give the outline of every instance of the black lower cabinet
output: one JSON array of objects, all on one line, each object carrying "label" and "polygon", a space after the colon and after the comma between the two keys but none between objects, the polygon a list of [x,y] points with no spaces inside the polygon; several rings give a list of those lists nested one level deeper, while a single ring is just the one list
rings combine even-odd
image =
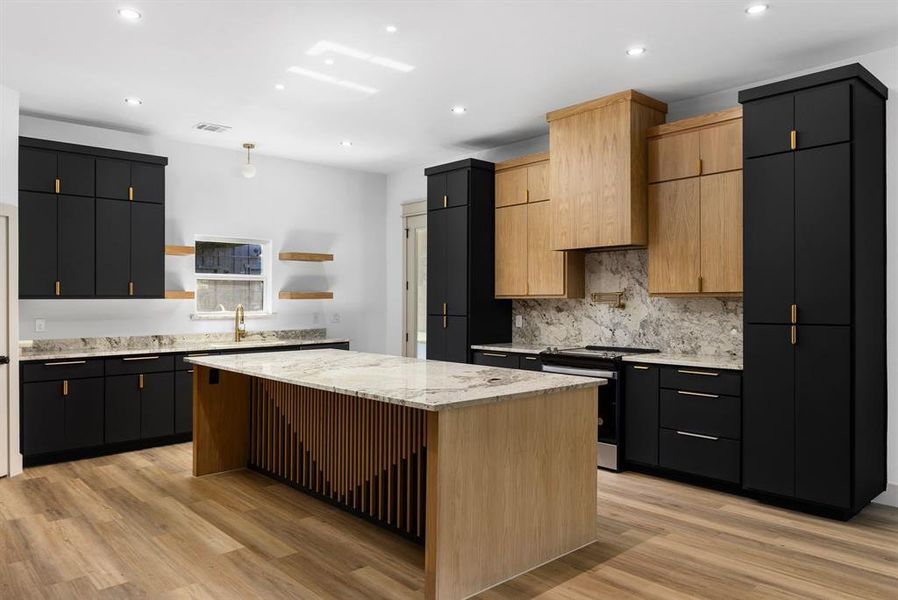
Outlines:
[{"label": "black lower cabinet", "polygon": [[738,484],[740,480],[740,443],[737,441],[677,430],[660,429],[660,465],[665,468],[688,474],[730,483]]},{"label": "black lower cabinet", "polygon": [[193,369],[183,371],[179,371],[175,372],[174,377],[175,392],[174,397],[174,426],[176,434],[183,434],[192,432],[193,405]]},{"label": "black lower cabinet", "polygon": [[140,438],[145,439],[167,436],[174,434],[174,409],[175,405],[174,396],[174,372],[152,373],[144,375],[140,395]]},{"label": "black lower cabinet", "polygon": [[65,413],[62,381],[49,381],[45,382],[26,383],[22,387],[22,426],[23,448],[25,456],[61,451],[65,449]]},{"label": "black lower cabinet", "polygon": [[625,460],[652,466],[658,466],[659,390],[659,370],[658,366],[638,365],[630,365],[624,369],[624,454]]},{"label": "black lower cabinet", "polygon": [[67,393],[64,398],[65,426],[66,449],[101,446],[104,441],[103,419],[104,409],[104,380],[100,378],[72,380],[68,382]]},{"label": "black lower cabinet", "polygon": [[139,381],[139,375],[118,375],[106,377],[105,400],[105,440],[107,444],[138,440],[141,436],[141,403]]}]

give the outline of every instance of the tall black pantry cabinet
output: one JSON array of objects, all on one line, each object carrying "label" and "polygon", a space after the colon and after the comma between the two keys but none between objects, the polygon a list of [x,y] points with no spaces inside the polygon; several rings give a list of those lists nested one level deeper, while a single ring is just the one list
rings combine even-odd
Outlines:
[{"label": "tall black pantry cabinet", "polygon": [[427,191],[427,359],[457,362],[471,362],[471,344],[511,341],[511,301],[494,299],[494,164],[472,158],[426,169]]},{"label": "tall black pantry cabinet", "polygon": [[744,122],[744,294],[745,348],[743,414],[743,485],[747,490],[794,501],[808,508],[847,517],[860,510],[886,487],[885,238],[885,104],[888,89],[858,63],[739,92]]}]

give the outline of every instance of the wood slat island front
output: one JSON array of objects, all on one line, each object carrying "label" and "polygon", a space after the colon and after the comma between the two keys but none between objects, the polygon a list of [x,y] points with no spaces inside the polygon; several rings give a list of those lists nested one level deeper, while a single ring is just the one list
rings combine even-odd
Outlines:
[{"label": "wood slat island front", "polygon": [[259,354],[194,358],[194,476],[249,467],[424,544],[426,598],[443,600],[467,597],[595,541],[595,438],[597,414],[596,388],[603,380],[335,350]]}]

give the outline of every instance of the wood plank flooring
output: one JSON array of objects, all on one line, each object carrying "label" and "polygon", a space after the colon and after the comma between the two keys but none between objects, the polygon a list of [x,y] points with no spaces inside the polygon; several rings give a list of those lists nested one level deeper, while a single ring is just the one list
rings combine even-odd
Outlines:
[{"label": "wood plank flooring", "polygon": [[[252,471],[237,471],[193,479],[190,443],[106,457],[28,469],[20,478],[0,480],[0,598],[230,598],[423,599],[423,548]],[[481,600],[633,598],[898,598],[898,509],[872,505],[847,524],[766,506],[747,499],[632,473],[617,474],[598,472],[599,542],[481,594]]]}]

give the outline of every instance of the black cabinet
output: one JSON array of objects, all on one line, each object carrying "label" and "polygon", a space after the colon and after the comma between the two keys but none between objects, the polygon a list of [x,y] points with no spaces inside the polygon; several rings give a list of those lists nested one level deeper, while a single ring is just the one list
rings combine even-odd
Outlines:
[{"label": "black cabinet", "polygon": [[138,375],[119,375],[115,376],[107,376],[105,380],[105,440],[107,444],[131,441],[140,439],[141,426],[140,383]]},{"label": "black cabinet", "polygon": [[494,164],[482,161],[469,159],[424,170],[428,180],[428,264],[427,317],[428,329],[427,355],[429,359],[467,362],[471,360],[470,345],[510,341],[511,331],[511,301],[494,299]]},{"label": "black cabinet", "polygon": [[624,370],[623,390],[624,394],[624,456],[626,460],[652,466],[658,466],[659,418],[659,370],[658,366],[640,365],[628,365]]},{"label": "black cabinet", "polygon": [[162,372],[107,376],[106,381],[105,408],[105,443],[113,443],[155,438],[172,435],[174,431],[175,410],[174,385],[175,380],[173,372]]},{"label": "black cabinet", "polygon": [[77,379],[26,383],[22,387],[23,450],[26,455],[58,452],[74,448],[100,446],[103,442],[103,378],[98,378]]},{"label": "black cabinet", "polygon": [[748,490],[799,501],[802,505],[852,515],[885,489],[885,121],[886,88],[860,65],[854,64],[740,92],[744,129],[745,391],[743,401],[743,486]]},{"label": "black cabinet", "polygon": [[104,409],[104,381],[101,377],[100,378],[74,379],[64,383],[64,415],[66,449],[101,446],[104,441],[103,419]]},{"label": "black cabinet", "polygon": [[491,366],[516,369],[520,368],[520,360],[518,354],[510,353],[478,350],[473,353],[473,363],[478,365]]},{"label": "black cabinet", "polygon": [[20,296],[24,298],[164,297],[164,218],[165,158],[28,138],[20,138],[20,220],[19,224]]},{"label": "black cabinet", "polygon": [[174,372],[169,372],[138,375],[140,381],[140,437],[144,439],[155,438],[174,434],[175,418]]},{"label": "black cabinet", "polygon": [[190,433],[192,430],[193,406],[193,368],[186,370],[176,371],[174,374],[175,396],[174,413],[174,430],[176,434]]}]

